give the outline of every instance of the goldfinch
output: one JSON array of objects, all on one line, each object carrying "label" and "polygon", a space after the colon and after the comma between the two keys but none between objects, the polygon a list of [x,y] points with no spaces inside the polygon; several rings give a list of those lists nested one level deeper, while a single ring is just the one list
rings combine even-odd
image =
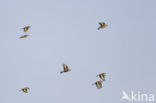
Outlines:
[{"label": "goldfinch", "polygon": [[66,64],[63,64],[64,71],[59,72],[62,73],[71,71],[71,68],[70,70]]},{"label": "goldfinch", "polygon": [[96,85],[97,89],[103,88],[102,87],[102,81],[98,81],[93,84],[91,85]]},{"label": "goldfinch", "polygon": [[108,27],[108,25],[103,22],[98,23],[100,24],[100,28],[99,26],[98,30],[104,28]]},{"label": "goldfinch", "polygon": [[24,26],[26,27],[22,28],[24,31],[24,32],[28,31],[31,27],[32,26]]},{"label": "goldfinch", "polygon": [[25,38],[29,36],[30,35],[24,34],[26,35],[23,35],[19,38]]},{"label": "goldfinch", "polygon": [[28,89],[31,89],[28,87],[26,87],[20,90],[21,91],[25,92],[23,93],[28,93]]},{"label": "goldfinch", "polygon": [[105,81],[105,79],[106,73],[101,73],[96,76],[99,77],[104,81]]}]

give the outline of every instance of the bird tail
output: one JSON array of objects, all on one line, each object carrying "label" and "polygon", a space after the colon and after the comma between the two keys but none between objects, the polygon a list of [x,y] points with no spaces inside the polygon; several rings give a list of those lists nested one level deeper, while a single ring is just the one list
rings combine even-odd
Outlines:
[{"label": "bird tail", "polygon": [[64,71],[59,72],[62,74]]},{"label": "bird tail", "polygon": [[98,28],[98,29],[99,30],[101,27]]}]

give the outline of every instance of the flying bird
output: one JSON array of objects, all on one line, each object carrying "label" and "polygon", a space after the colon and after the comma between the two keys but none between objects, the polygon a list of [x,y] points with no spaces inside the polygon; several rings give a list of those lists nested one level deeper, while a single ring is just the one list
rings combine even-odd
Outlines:
[{"label": "flying bird", "polygon": [[99,77],[104,81],[105,81],[105,79],[106,73],[101,73],[96,76]]},{"label": "flying bird", "polygon": [[108,27],[108,25],[103,22],[98,23],[100,24],[100,28],[99,26],[98,30],[104,28]]},{"label": "flying bird", "polygon": [[24,34],[26,35],[23,35],[19,38],[25,38],[29,36],[30,35]]},{"label": "flying bird", "polygon": [[59,72],[62,73],[71,71],[71,68],[70,70],[66,64],[63,64],[64,71]]},{"label": "flying bird", "polygon": [[98,81],[93,84],[91,85],[96,85],[97,89],[103,88],[102,87],[102,81]]},{"label": "flying bird", "polygon": [[24,31],[24,32],[28,31],[31,27],[32,26],[24,26],[26,27],[22,28]]},{"label": "flying bird", "polygon": [[24,93],[28,93],[28,89],[31,89],[28,87],[24,87],[26,88],[23,88],[19,91],[23,91]]}]

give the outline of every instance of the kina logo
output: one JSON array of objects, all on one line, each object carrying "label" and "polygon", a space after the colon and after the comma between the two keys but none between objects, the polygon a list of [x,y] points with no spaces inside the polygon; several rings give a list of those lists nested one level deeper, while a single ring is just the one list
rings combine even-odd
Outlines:
[{"label": "kina logo", "polygon": [[122,95],[123,95],[121,98],[122,101],[126,101],[135,102],[154,102],[155,101],[155,97],[154,94],[150,94],[142,93],[139,91],[137,92],[131,91],[130,94],[129,94],[124,91],[122,91]]}]

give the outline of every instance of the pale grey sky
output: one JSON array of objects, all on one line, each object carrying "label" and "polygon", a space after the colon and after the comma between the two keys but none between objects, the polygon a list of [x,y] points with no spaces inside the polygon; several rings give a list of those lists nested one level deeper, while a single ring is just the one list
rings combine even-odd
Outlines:
[{"label": "pale grey sky", "polygon": [[[0,0],[0,29],[0,78],[1,83],[0,87],[1,89],[0,96],[0,103],[93,103],[97,102],[104,103],[123,103],[120,99],[122,96],[122,91],[124,90],[128,92],[132,91],[140,91],[143,93],[151,93],[156,94],[156,85],[155,81],[156,75],[156,31],[155,27],[156,21],[156,0]],[[103,84],[103,89],[97,90],[95,86],[90,85],[100,79],[95,76],[103,72],[107,72],[106,80]],[[24,34],[21,28],[27,25],[33,26],[26,34],[30,34],[30,37],[23,39],[19,39],[20,36]],[[72,70],[71,72],[60,75],[63,63],[67,64]],[[104,22],[109,25],[106,29],[98,30],[99,22]],[[31,87],[29,93],[27,94],[18,91],[25,86]]]}]

